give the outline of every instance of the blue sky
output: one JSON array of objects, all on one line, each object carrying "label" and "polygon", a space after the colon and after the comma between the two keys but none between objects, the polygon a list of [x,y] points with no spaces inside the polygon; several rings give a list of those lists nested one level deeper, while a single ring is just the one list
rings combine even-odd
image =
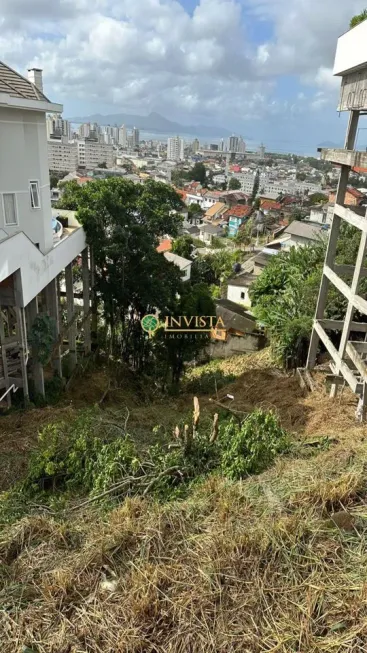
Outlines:
[{"label": "blue sky", "polygon": [[0,51],[5,62],[22,72],[34,64],[44,69],[45,90],[51,99],[64,104],[66,116],[124,112],[145,115],[154,110],[168,118],[188,124],[202,123],[227,127],[250,141],[263,141],[270,150],[313,153],[320,142],[327,140],[338,142],[343,140],[346,118],[336,113],[340,81],[331,75],[337,37],[347,29],[351,16],[365,8],[365,0],[53,0],[0,0]]}]

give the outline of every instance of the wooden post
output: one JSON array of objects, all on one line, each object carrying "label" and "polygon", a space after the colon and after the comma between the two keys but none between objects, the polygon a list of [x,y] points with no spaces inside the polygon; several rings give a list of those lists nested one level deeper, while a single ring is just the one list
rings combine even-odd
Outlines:
[{"label": "wooden post", "polygon": [[15,309],[17,317],[20,351],[20,357],[22,377],[24,401],[25,406],[29,400],[29,392],[28,383],[27,368],[28,346],[26,334],[25,329],[25,313],[23,308],[16,307]]},{"label": "wooden post", "polygon": [[[334,268],[337,245],[340,230],[341,218],[334,213],[325,261],[325,265],[333,270]],[[326,306],[329,286],[329,280],[323,271],[322,279],[320,287],[315,317],[315,320],[323,319]],[[345,144],[345,149],[349,150],[353,150],[356,137],[359,118],[359,111],[352,111],[350,115]],[[336,198],[336,204],[344,205],[345,197],[350,171],[350,166],[342,165]],[[313,328],[306,367],[308,369],[312,369],[315,365],[317,352],[319,344],[319,337],[315,328]],[[334,385],[331,391],[335,394]]]},{"label": "wooden post", "polygon": [[[9,387],[9,381],[7,364],[6,351],[4,345],[5,341],[5,337],[4,322],[3,315],[0,304],[0,343],[3,371],[6,387],[6,391]],[[11,408],[11,398],[9,392],[6,397],[8,407]]]},{"label": "wooden post", "polygon": [[[60,330],[59,311],[57,282],[57,278],[55,278],[46,286],[45,291],[46,307],[48,315],[52,318],[55,326],[55,342],[59,341]],[[61,348],[59,345],[54,350],[52,358],[52,363],[54,371],[59,377],[62,377]]]},{"label": "wooden post", "polygon": [[[37,352],[32,352],[32,374],[36,392],[45,397],[44,378],[43,367],[41,363],[37,360]],[[36,296],[27,306],[28,322],[28,327],[30,331],[34,322],[37,317],[38,313],[38,302]]]},{"label": "wooden post", "polygon": [[83,296],[84,326],[84,351],[87,356],[91,351],[91,321],[90,317],[86,318],[86,317],[90,311],[90,281],[89,260],[89,256],[88,247],[83,250],[82,255],[82,264],[83,286]]},{"label": "wooden post", "polygon": [[68,331],[69,352],[71,372],[75,369],[77,363],[76,344],[76,326],[74,302],[73,274],[72,269],[72,262],[66,266],[65,271],[66,290],[67,302],[67,318],[69,326]]},{"label": "wooden post", "polygon": [[91,347],[93,352],[97,349],[98,345],[98,314],[97,297],[95,287],[95,262],[93,249],[91,246],[90,251],[90,271],[91,293],[92,312],[91,323]]}]

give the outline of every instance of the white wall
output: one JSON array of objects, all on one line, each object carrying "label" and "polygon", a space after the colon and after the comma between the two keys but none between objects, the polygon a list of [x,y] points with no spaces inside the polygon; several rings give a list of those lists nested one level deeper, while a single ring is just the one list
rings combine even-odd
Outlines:
[{"label": "white wall", "polygon": [[84,229],[80,228],[67,238],[61,240],[51,252],[44,256],[23,233],[19,233],[13,237],[0,242],[0,282],[15,272],[20,269],[22,289],[22,306],[26,306],[30,301],[72,261],[81,253],[86,246]]},{"label": "white wall", "polygon": [[[0,229],[4,229],[10,236],[23,230],[34,243],[39,243],[40,250],[45,253],[53,247],[53,237],[51,219],[51,206],[49,182],[47,139],[45,113],[38,111],[0,107],[0,193],[16,193],[18,220],[18,225],[14,226],[5,225],[2,197],[0,197]],[[41,203],[41,209],[32,209],[31,205],[29,185],[30,180],[37,180],[39,184]]]},{"label": "white wall", "polygon": [[251,307],[251,301],[249,295],[249,288],[245,287],[231,286],[233,285],[228,284],[227,293],[227,299],[236,303],[240,304]]},{"label": "white wall", "polygon": [[342,35],[338,40],[334,66],[334,75],[340,75],[346,72],[350,72],[362,65],[367,65],[367,21],[365,21],[358,26]]}]

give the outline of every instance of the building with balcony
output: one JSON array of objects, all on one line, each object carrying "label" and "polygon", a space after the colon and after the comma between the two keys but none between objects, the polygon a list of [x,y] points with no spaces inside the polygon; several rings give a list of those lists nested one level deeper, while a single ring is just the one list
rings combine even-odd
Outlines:
[{"label": "building with balcony", "polygon": [[24,398],[28,398],[28,378],[32,377],[36,392],[44,394],[43,368],[35,352],[30,346],[30,335],[40,310],[49,316],[54,326],[55,347],[51,357],[55,373],[61,375],[61,354],[59,307],[59,275],[65,275],[68,325],[66,332],[71,369],[76,366],[76,319],[74,301],[72,264],[82,254],[83,266],[83,295],[85,316],[84,343],[87,352],[90,346],[89,308],[89,257],[84,231],[73,214],[60,220],[52,216],[49,175],[46,113],[62,114],[62,106],[51,102],[43,92],[42,71],[37,69],[30,70],[28,80],[0,61],[0,311],[0,401],[11,402],[11,392],[23,388]]}]

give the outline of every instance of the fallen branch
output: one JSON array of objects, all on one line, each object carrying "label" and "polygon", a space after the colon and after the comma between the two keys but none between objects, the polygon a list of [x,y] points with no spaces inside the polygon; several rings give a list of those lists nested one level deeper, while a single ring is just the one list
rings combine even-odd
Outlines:
[{"label": "fallen branch", "polygon": [[165,470],[161,472],[158,476],[153,478],[145,489],[142,496],[146,496],[154,485],[157,482],[162,478],[167,475],[177,471],[178,472],[180,471],[178,467],[176,466],[177,467],[172,467]]},{"label": "fallen branch", "polygon": [[110,390],[111,386],[111,380],[109,380],[108,383],[108,385],[105,391],[102,396],[101,400],[97,403],[101,406],[102,405]]}]

